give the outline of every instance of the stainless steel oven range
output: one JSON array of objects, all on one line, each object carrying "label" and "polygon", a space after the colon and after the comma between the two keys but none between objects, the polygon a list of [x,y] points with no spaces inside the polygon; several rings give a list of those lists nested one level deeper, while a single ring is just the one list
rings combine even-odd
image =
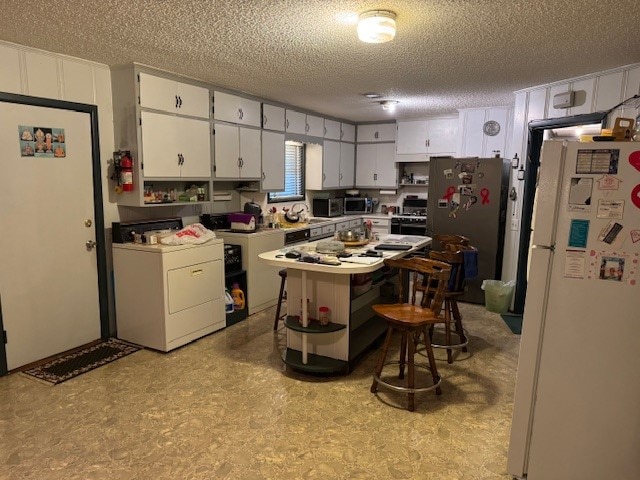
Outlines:
[{"label": "stainless steel oven range", "polygon": [[402,210],[400,214],[392,216],[391,221],[391,234],[413,235],[426,236],[426,218],[427,200],[422,198],[414,198],[410,197],[403,200]]}]

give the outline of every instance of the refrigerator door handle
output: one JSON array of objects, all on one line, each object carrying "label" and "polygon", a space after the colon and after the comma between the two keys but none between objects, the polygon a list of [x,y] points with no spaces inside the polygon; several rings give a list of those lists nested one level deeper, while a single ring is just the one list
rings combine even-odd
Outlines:
[{"label": "refrigerator door handle", "polygon": [[554,250],[555,252],[555,245],[534,245],[534,248],[541,249],[549,250],[553,252]]}]

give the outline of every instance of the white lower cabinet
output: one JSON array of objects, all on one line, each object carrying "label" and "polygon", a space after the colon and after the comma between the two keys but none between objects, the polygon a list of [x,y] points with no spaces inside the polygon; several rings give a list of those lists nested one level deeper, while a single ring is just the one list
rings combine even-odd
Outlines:
[{"label": "white lower cabinet", "polygon": [[175,246],[128,244],[113,244],[113,256],[117,327],[117,338],[154,349],[166,352],[225,327],[223,242],[219,238],[203,244]]},{"label": "white lower cabinet", "polygon": [[215,123],[214,166],[214,174],[216,178],[235,179],[249,178],[256,179],[261,178],[261,130],[225,124]]},{"label": "white lower cabinet", "polygon": [[277,304],[280,282],[279,267],[270,266],[258,259],[260,253],[281,249],[284,245],[284,231],[268,231],[252,234],[225,232],[217,232],[217,236],[223,239],[225,244],[240,245],[242,252],[242,269],[247,271],[247,289],[245,293],[249,316]]}]

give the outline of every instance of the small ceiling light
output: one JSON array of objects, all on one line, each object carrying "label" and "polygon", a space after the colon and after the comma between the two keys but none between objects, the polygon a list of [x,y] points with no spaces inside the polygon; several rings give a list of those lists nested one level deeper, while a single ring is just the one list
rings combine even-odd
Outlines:
[{"label": "small ceiling light", "polygon": [[395,108],[395,107],[399,102],[395,100],[385,100],[380,102],[381,105],[384,110],[391,110]]},{"label": "small ceiling light", "polygon": [[357,29],[359,39],[364,42],[369,43],[382,43],[390,41],[395,37],[396,29],[396,13],[385,10],[371,10],[360,14]]},{"label": "small ceiling light", "polygon": [[382,95],[378,93],[370,92],[371,93],[367,93],[361,94],[364,96],[368,98],[373,99],[381,98],[382,96]]}]

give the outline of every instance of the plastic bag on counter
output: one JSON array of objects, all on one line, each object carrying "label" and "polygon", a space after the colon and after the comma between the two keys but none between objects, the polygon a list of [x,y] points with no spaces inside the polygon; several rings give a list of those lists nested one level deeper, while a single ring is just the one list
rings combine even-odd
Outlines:
[{"label": "plastic bag on counter", "polygon": [[195,223],[186,226],[182,229],[173,234],[160,239],[160,243],[167,245],[201,244],[217,237],[213,231],[209,230],[199,223]]}]

